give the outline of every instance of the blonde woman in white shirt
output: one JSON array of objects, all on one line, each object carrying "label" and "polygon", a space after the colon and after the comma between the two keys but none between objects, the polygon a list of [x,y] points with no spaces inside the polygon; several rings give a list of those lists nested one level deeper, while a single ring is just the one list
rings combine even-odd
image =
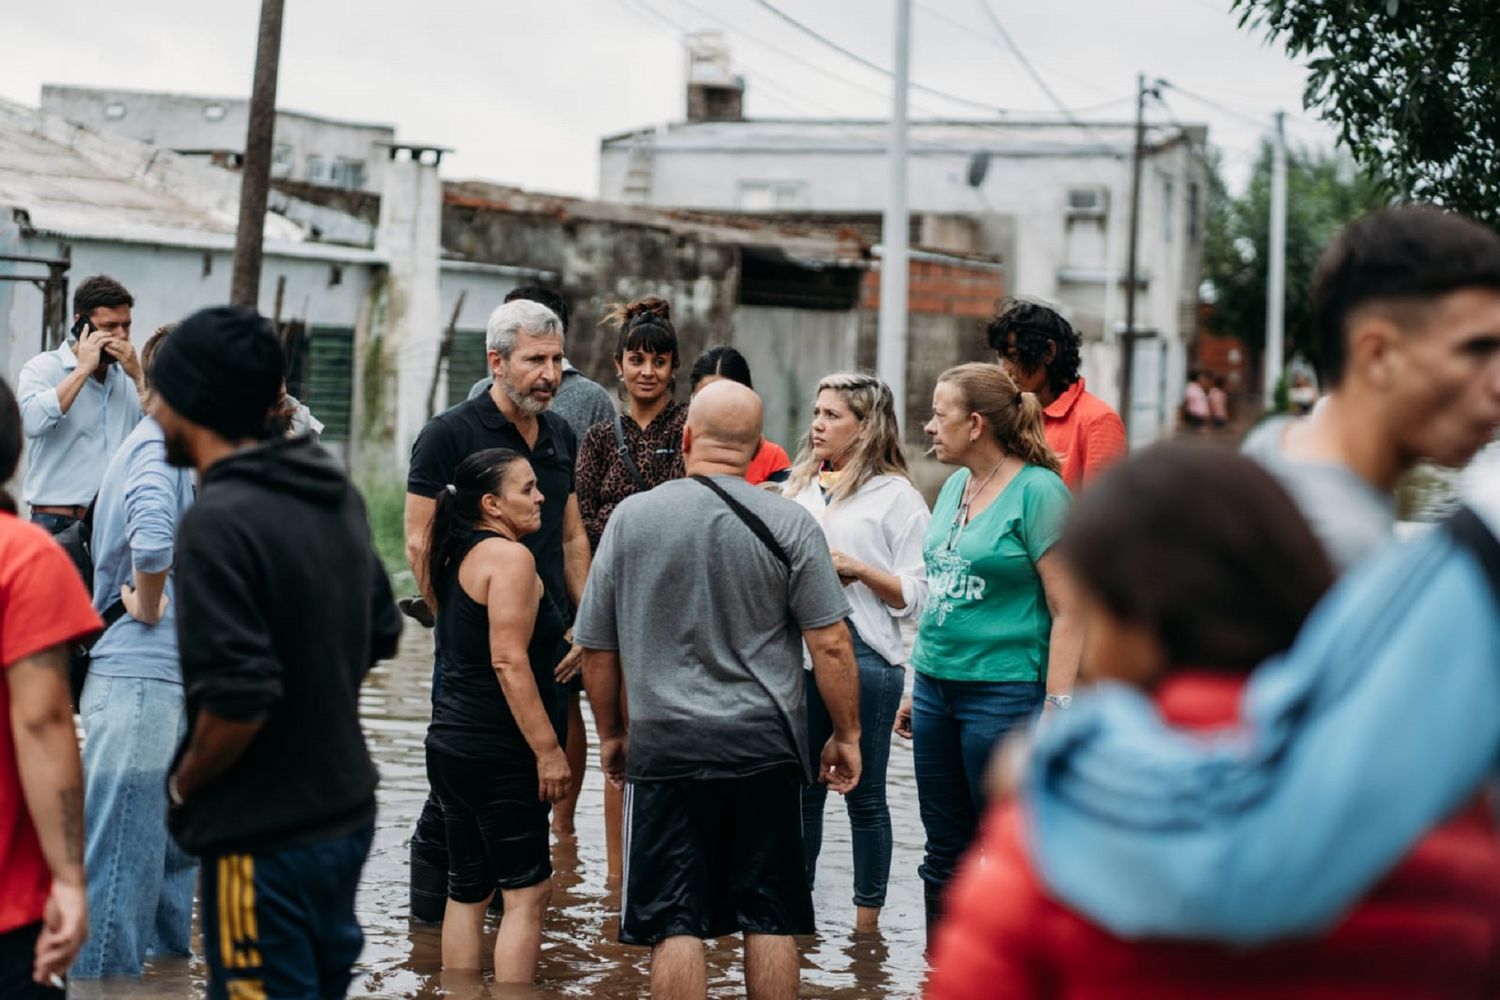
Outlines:
[{"label": "blonde woman in white shirt", "polygon": [[[862,779],[846,799],[853,845],[856,930],[875,930],[885,898],[891,864],[892,830],[885,788],[893,725],[904,687],[904,651],[900,621],[920,615],[927,591],[922,542],[930,519],[929,508],[910,480],[890,388],[872,375],[834,374],[820,380],[810,428],[782,493],[811,512],[821,525],[853,610],[849,622],[860,671]],[[826,787],[817,784],[803,790],[803,836],[809,883],[813,881],[821,843]],[[821,745],[832,731],[832,723],[809,672],[807,707],[810,745]]]}]

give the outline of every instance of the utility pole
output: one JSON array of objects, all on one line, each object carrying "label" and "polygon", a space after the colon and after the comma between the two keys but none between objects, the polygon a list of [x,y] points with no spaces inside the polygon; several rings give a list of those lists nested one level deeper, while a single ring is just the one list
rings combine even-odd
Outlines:
[{"label": "utility pole", "polygon": [[1145,74],[1138,73],[1134,148],[1133,152],[1129,233],[1126,272],[1125,330],[1121,337],[1120,394],[1120,417],[1125,427],[1128,444],[1131,419],[1136,323],[1136,305],[1138,278],[1138,260],[1142,171],[1145,151],[1145,104],[1148,93]]},{"label": "utility pole", "polygon": [[892,109],[888,145],[888,192],[883,218],[879,324],[877,346],[877,374],[892,390],[898,426],[905,430],[907,357],[909,216],[907,198],[908,99],[911,0],[896,0]]},{"label": "utility pole", "polygon": [[1268,411],[1273,404],[1275,391],[1281,378],[1285,359],[1284,322],[1287,211],[1287,159],[1284,129],[1285,112],[1277,112],[1275,118],[1270,207],[1264,371],[1264,405]]},{"label": "utility pole", "polygon": [[231,303],[257,307],[262,264],[262,246],[273,146],[276,97],[283,9],[283,0],[262,0],[258,44],[244,157],[241,167],[242,177],[239,220],[236,237],[231,288]]}]

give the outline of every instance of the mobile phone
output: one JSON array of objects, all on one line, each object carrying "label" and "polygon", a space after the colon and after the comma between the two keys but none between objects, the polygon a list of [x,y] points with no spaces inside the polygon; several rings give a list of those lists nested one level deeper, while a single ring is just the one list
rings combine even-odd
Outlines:
[{"label": "mobile phone", "polygon": [[89,318],[85,315],[80,315],[74,324],[71,329],[71,334],[76,338],[80,337],[85,333],[90,332],[93,328]]}]

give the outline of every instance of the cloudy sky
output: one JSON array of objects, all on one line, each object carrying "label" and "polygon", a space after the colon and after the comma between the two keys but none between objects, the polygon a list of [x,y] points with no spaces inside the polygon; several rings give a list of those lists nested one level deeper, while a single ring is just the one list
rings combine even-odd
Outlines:
[{"label": "cloudy sky", "polygon": [[[398,138],[455,147],[443,168],[448,178],[482,178],[536,189],[588,195],[597,192],[597,144],[603,135],[681,118],[685,74],[684,33],[712,28],[725,32],[736,68],[748,79],[747,114],[762,117],[880,117],[889,109],[889,79],[811,39],[776,16],[772,6],[870,62],[890,66],[893,0],[382,0],[287,0],[278,102],[283,108],[396,125]],[[1224,0],[914,0],[912,82],[968,102],[919,90],[912,93],[913,116],[972,117],[989,105],[1023,118],[1058,112],[997,33],[987,6],[1060,101],[1091,120],[1128,120],[1137,70],[1173,83],[1152,118],[1209,124],[1211,141],[1222,147],[1231,186],[1239,184],[1273,110],[1287,109],[1292,142],[1329,146],[1332,132],[1300,111],[1305,71],[1259,35],[1240,29]],[[17,5],[5,14],[5,57],[0,59],[0,96],[35,105],[43,82],[230,95],[249,93],[259,7],[257,0],[72,0]]]}]

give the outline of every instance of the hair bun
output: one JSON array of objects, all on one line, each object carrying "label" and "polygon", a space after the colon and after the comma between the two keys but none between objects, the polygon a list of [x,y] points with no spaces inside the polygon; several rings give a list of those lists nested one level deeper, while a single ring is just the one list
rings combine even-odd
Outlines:
[{"label": "hair bun", "polygon": [[666,299],[656,296],[648,296],[629,303],[624,309],[624,321],[627,326],[650,320],[671,322],[671,305]]}]

